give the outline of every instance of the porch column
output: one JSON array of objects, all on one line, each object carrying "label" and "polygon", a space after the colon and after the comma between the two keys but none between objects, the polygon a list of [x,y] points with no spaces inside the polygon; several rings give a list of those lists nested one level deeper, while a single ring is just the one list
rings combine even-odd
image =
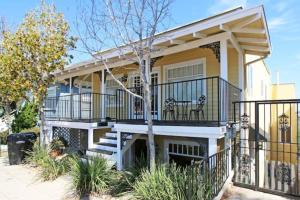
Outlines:
[{"label": "porch column", "polygon": [[49,126],[48,129],[48,134],[49,142],[52,142],[53,138],[53,126]]},{"label": "porch column", "polygon": [[208,156],[210,156],[217,153],[217,139],[213,138],[209,138],[208,145]]},{"label": "porch column", "polygon": [[[228,79],[228,56],[227,39],[224,39],[220,41],[220,77],[225,80],[227,81]],[[228,99],[226,95],[228,94],[228,91],[224,91],[226,90],[226,88],[223,82],[221,81],[219,86],[220,88],[220,112],[222,113],[219,113],[220,119],[222,121],[227,121],[228,111],[228,107],[227,109],[228,104],[228,102],[227,104]]]},{"label": "porch column", "polygon": [[122,156],[121,141],[121,132],[118,131],[117,134],[117,170],[122,170],[123,168],[123,163],[122,163],[123,161]]},{"label": "porch column", "polygon": [[93,138],[93,129],[89,128],[88,131],[88,149],[92,149],[94,147]]},{"label": "porch column", "polygon": [[101,98],[101,118],[104,119],[105,119],[106,115],[105,101],[105,97],[106,96],[102,95],[106,93],[105,76],[105,72],[104,68],[101,72],[101,95],[102,93]]},{"label": "porch column", "polygon": [[220,41],[220,77],[224,79],[224,80],[228,80],[228,54],[227,43],[227,39],[225,39]]},{"label": "porch column", "polygon": [[72,77],[70,77],[69,82],[69,93],[72,94]]}]

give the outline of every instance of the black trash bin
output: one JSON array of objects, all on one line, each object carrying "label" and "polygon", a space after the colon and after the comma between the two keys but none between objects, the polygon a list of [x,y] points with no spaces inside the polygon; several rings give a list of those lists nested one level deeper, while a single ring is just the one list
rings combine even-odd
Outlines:
[{"label": "black trash bin", "polygon": [[8,151],[9,161],[10,165],[17,165],[21,163],[24,159],[26,155],[26,152],[32,150],[33,144],[36,140],[37,136],[33,132],[29,132],[27,133],[20,133],[8,135],[7,139]]}]

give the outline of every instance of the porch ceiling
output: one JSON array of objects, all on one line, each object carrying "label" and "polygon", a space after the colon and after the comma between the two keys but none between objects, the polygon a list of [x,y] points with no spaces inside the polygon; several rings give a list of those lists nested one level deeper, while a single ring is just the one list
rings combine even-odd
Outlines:
[{"label": "porch ceiling", "polygon": [[[196,48],[196,45],[202,44],[201,45],[217,41],[221,39],[229,39],[236,49],[237,47],[246,54],[251,54],[265,56],[271,53],[271,45],[263,5],[248,9],[244,9],[241,7],[198,21],[157,34],[158,38],[154,45],[158,51],[154,53],[152,57],[156,57],[171,54],[179,50],[186,50],[187,47]],[[91,59],[84,62],[72,65],[67,67],[62,71],[55,72],[56,76],[64,76],[78,73],[80,71],[84,71],[84,73],[98,71],[104,68],[100,62],[93,59]],[[119,55],[119,51],[115,49],[111,49],[94,55],[99,55],[107,61],[110,67],[116,67],[126,65],[133,63],[132,59],[126,59],[131,56],[131,52],[125,49],[123,55]]]}]

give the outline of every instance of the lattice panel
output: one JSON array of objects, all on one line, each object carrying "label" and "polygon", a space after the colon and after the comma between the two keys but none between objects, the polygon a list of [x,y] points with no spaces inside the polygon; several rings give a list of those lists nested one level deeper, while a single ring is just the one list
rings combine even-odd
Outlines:
[{"label": "lattice panel", "polygon": [[60,127],[53,127],[53,138],[56,137],[62,137],[67,141],[68,145],[71,150],[78,150],[85,151],[88,147],[87,142],[88,144],[88,138],[87,140],[88,133],[87,135],[87,130],[75,129]]}]

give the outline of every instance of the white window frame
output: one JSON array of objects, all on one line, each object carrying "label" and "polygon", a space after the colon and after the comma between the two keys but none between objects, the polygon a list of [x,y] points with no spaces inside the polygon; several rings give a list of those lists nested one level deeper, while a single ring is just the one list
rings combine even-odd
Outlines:
[{"label": "white window frame", "polygon": [[[194,80],[203,78],[207,78],[206,63],[206,59],[205,57],[203,58],[195,59],[187,61],[176,63],[172,64],[164,65],[164,75],[165,73],[164,79],[164,83],[168,83],[168,70],[173,69],[180,68],[192,65],[203,64],[203,73],[202,77],[197,77],[189,80]],[[203,86],[203,90],[202,95],[203,93],[206,97],[207,95],[205,80]],[[195,104],[197,103],[197,98],[195,101],[194,99],[192,103]]]},{"label": "white window frame", "polygon": [[164,139],[164,161],[165,163],[169,163],[170,157],[169,148],[169,144],[185,145],[188,146],[197,146],[206,145],[207,147],[207,151],[204,156],[188,155],[188,154],[186,155],[178,153],[172,153],[172,155],[176,155],[185,157],[198,158],[202,159],[207,157],[208,155],[208,145],[203,142],[187,141],[183,141],[170,139],[166,139],[165,141]]},{"label": "white window frame", "polygon": [[[164,75],[165,73],[164,82],[167,83],[168,81],[168,70],[173,69],[180,68],[192,65],[203,64],[203,78],[206,78],[206,58],[199,58],[201,59],[197,59],[181,62],[172,64],[164,65]],[[200,76],[199,78],[201,78]]]},{"label": "white window frame", "polygon": [[[107,86],[107,80],[112,81],[110,80],[115,81],[111,76],[107,76],[106,78],[105,87],[106,94],[108,94],[107,91],[108,89],[112,89]],[[113,108],[117,106],[115,100],[114,103],[113,103],[109,105],[106,106],[112,108]],[[124,74],[120,74],[113,76],[118,79],[122,77],[123,75]],[[125,106],[124,105],[124,100],[122,100],[120,104],[121,107]],[[120,86],[116,89],[121,89],[121,86],[117,85]],[[112,94],[115,95],[117,94]],[[128,79],[127,81],[129,81]],[[117,82],[116,84],[118,84]]]}]

